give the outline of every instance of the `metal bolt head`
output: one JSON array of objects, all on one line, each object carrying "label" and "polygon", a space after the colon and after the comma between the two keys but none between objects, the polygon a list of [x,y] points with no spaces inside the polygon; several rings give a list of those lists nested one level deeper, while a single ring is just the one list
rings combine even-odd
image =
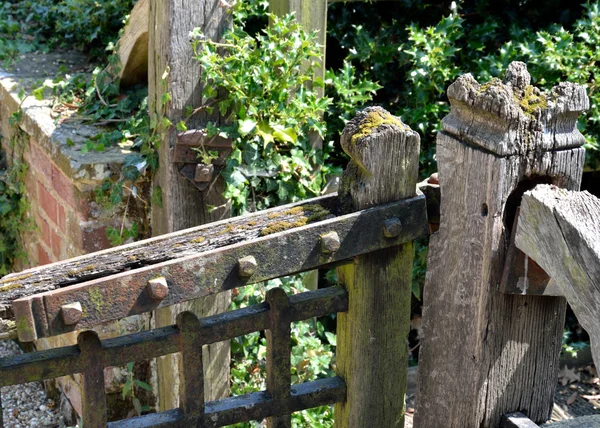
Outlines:
[{"label": "metal bolt head", "polygon": [[214,165],[210,164],[211,165],[199,164],[196,167],[195,172],[194,181],[199,183],[202,182],[209,182],[212,180],[214,169]]},{"label": "metal bolt head", "polygon": [[65,325],[75,325],[81,320],[83,313],[82,307],[80,302],[76,302],[74,303],[66,304],[61,306],[61,314],[63,321]]},{"label": "metal bolt head", "polygon": [[155,300],[162,300],[166,298],[169,292],[169,288],[165,277],[158,277],[158,278],[154,278],[148,281],[147,289],[150,297]]},{"label": "metal bolt head", "polygon": [[334,232],[329,232],[324,234],[320,236],[321,244],[321,249],[322,253],[326,254],[330,254],[336,252],[340,247],[340,240],[337,232],[333,231]]},{"label": "metal bolt head", "polygon": [[251,277],[256,271],[257,267],[257,263],[256,259],[252,256],[247,256],[238,260],[239,276],[246,278]]},{"label": "metal bolt head", "polygon": [[399,218],[395,217],[385,220],[384,225],[384,236],[388,238],[395,238],[399,236],[402,231],[402,224]]}]

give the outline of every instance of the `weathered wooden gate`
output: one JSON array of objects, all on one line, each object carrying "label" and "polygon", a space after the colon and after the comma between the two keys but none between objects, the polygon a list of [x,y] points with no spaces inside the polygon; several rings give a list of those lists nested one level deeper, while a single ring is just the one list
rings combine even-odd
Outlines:
[{"label": "weathered wooden gate", "polygon": [[[414,239],[427,234],[425,198],[416,195],[419,137],[410,128],[380,108],[368,108],[349,123],[342,137],[342,145],[352,159],[342,178],[340,193],[195,228],[10,275],[0,281],[1,304],[12,307],[20,340],[25,341],[93,327],[105,322],[233,289],[243,285],[326,266],[338,266],[340,286],[289,296],[280,289],[271,289],[262,304],[201,319],[189,312],[180,313],[175,325],[101,341],[93,330],[78,335],[78,345],[0,359],[0,387],[79,373],[83,379],[83,423],[86,428],[107,426],[104,368],[181,352],[179,408],[108,424],[108,426],[221,426],[249,420],[267,418],[270,427],[290,427],[290,413],[315,406],[336,403],[336,426],[404,426],[404,401]],[[202,347],[263,329],[267,335],[267,356],[266,391],[205,403]],[[338,312],[337,362],[338,376],[295,385],[290,385],[290,323]]]}]

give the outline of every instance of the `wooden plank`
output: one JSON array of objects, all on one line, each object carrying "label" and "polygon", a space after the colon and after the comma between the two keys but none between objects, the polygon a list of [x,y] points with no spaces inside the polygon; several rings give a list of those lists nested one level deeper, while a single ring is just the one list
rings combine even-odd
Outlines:
[{"label": "wooden plank", "polygon": [[550,418],[557,374],[566,303],[564,298],[500,294],[497,290],[501,277],[512,221],[528,180],[533,182],[542,177],[562,187],[576,189],[580,183],[585,154],[583,148],[570,148],[576,143],[582,145],[585,138],[577,131],[577,117],[589,104],[582,87],[564,82],[552,91],[545,110],[523,110],[520,100],[529,91],[533,93],[524,63],[511,63],[504,80],[481,85],[470,75],[461,76],[448,90],[452,111],[443,121],[443,129],[437,137],[437,154],[441,195],[440,229],[430,239],[428,270],[424,291],[423,328],[419,366],[415,427],[433,427],[443,421],[447,428],[473,428],[498,426],[502,415],[516,410],[523,411],[536,423]]},{"label": "wooden plank", "polygon": [[[337,335],[337,372],[345,380],[348,392],[346,401],[335,405],[335,426],[341,428],[360,426],[387,427],[403,427],[408,355],[407,340],[409,329],[412,270],[414,250],[412,241],[395,248],[378,251],[355,258],[353,263],[338,269],[339,283],[347,289],[349,297],[349,311],[338,315]],[[340,197],[343,209],[350,212],[415,196],[418,176],[419,135],[380,107],[370,107],[357,115],[346,127],[342,135],[342,146],[352,159],[342,176],[340,186]],[[387,233],[394,233],[393,227],[389,227]]]},{"label": "wooden plank", "polygon": [[541,185],[524,195],[515,240],[515,244],[542,267],[554,280],[571,306],[581,325],[588,332],[593,356],[596,366],[600,363],[600,200],[587,192],[572,192],[552,186]]},{"label": "wooden plank", "polygon": [[[395,246],[415,239],[427,233],[424,196],[418,197],[298,227],[290,224],[291,229],[204,252],[193,252],[176,259],[123,272],[110,276],[36,295],[16,301],[14,306],[19,335],[31,339],[92,327],[100,323],[176,304],[200,297],[213,295],[243,285],[292,274],[352,258],[357,255]],[[82,318],[75,324],[66,323],[62,314],[62,306],[77,302],[81,304]],[[332,233],[338,234],[341,244],[337,251],[330,253],[323,252],[322,236]],[[385,237],[384,226],[388,218],[400,218],[404,226],[395,237]],[[249,256],[255,257],[256,267],[251,275],[245,275],[240,270],[241,260]],[[151,281],[161,281],[168,291],[153,298]],[[37,322],[23,322],[29,319],[47,319],[47,330],[37,331]],[[163,247],[161,252],[167,252],[168,248]],[[36,331],[25,329],[34,326]]]},{"label": "wooden plank", "polygon": [[[231,23],[230,16],[224,3],[219,0],[150,0],[149,23],[149,92],[148,103],[151,116],[160,122],[162,117],[166,117],[174,124],[185,118],[187,107],[195,108],[203,104],[203,87],[200,83],[201,66],[193,57],[193,51],[188,34],[198,26],[208,38],[218,41]],[[159,159],[159,168],[153,179],[153,190],[160,189],[162,204],[152,203],[152,234],[156,236],[230,217],[230,206],[223,196],[224,182],[221,176],[205,191],[201,192],[174,168],[172,158],[176,137],[174,132],[166,132],[158,149]],[[209,401],[229,394],[229,344],[215,344],[205,350],[205,393]],[[200,316],[226,311],[230,303],[229,293],[221,293],[199,301],[192,301],[156,311],[151,319],[155,326],[164,326],[173,324],[178,313],[188,310]],[[177,407],[179,386],[177,376],[180,356],[176,355],[157,360],[159,399],[159,409],[164,410]],[[187,124],[190,129],[203,129],[209,119],[218,122],[222,120],[217,111],[212,117],[203,112],[189,119]],[[164,105],[164,94],[169,94],[170,101]]]},{"label": "wooden plank", "polygon": [[[216,249],[269,234],[273,225],[279,225],[283,230],[304,224],[314,223],[330,216],[334,218],[337,202],[337,194],[325,196],[249,214],[238,218],[224,220],[120,246],[7,275],[0,279],[0,306],[7,307],[16,299],[72,285],[81,284],[91,280],[105,277],[172,260],[180,259],[191,255]],[[1,317],[10,320],[10,310]]]}]

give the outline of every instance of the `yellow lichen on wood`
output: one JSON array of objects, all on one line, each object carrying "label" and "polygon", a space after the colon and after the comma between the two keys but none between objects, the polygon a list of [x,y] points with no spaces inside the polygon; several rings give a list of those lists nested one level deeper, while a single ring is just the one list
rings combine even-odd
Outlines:
[{"label": "yellow lichen on wood", "polygon": [[2,292],[9,291],[15,289],[21,288],[24,286],[20,283],[16,282],[12,283],[10,283],[1,287],[0,288],[0,293]]},{"label": "yellow lichen on wood", "polygon": [[190,242],[193,243],[199,244],[204,242],[206,240],[205,237],[201,236],[191,240]]},{"label": "yellow lichen on wood", "polygon": [[0,280],[0,284],[10,283],[20,281],[27,278],[31,277],[34,274],[29,273],[28,274],[18,275],[20,276],[11,277]]},{"label": "yellow lichen on wood", "polygon": [[520,97],[515,96],[519,106],[524,113],[531,116],[537,111],[543,110],[547,108],[547,100],[545,95],[537,88],[531,85],[527,85],[525,89],[523,95]]},{"label": "yellow lichen on wood", "polygon": [[387,112],[382,112],[370,111],[360,123],[358,131],[351,137],[351,144],[356,144],[361,139],[373,133],[375,130],[384,125],[389,125],[396,126],[402,129],[406,129],[406,125],[401,122],[398,118]]},{"label": "yellow lichen on wood", "polygon": [[273,213],[278,215],[268,218],[275,218],[286,215],[294,216],[303,213],[301,217],[295,219],[293,218],[288,221],[284,220],[271,223],[260,232],[260,236],[264,236],[290,229],[303,226],[321,220],[330,214],[330,211],[319,205],[314,204],[312,205],[306,205],[292,208],[288,210],[278,213]]},{"label": "yellow lichen on wood", "polygon": [[91,264],[93,265],[88,265],[82,268],[76,269],[72,269],[67,272],[67,275],[73,277],[78,275],[82,273],[92,271],[96,269],[96,265]]}]

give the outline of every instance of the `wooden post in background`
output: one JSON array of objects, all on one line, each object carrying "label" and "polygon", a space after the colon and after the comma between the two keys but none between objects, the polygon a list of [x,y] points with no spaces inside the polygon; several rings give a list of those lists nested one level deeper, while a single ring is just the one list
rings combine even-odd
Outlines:
[{"label": "wooden post in background", "polygon": [[461,428],[497,427],[503,414],[520,410],[536,422],[546,421],[551,414],[564,321],[565,299],[561,297],[506,295],[498,292],[511,228],[522,194],[538,183],[550,183],[569,189],[578,189],[584,164],[583,136],[577,130],[577,117],[590,106],[584,88],[564,82],[544,96],[532,86],[524,63],[515,62],[510,65],[502,82],[498,79],[481,86],[470,74],[461,77],[447,89],[452,111],[443,121],[443,130],[438,134],[437,153],[441,199],[440,230],[431,237],[426,283],[424,288],[423,337],[420,350],[416,412],[414,422],[415,428],[426,428],[438,426]]},{"label": "wooden post in background", "polygon": [[[219,0],[151,0],[149,22],[149,106],[151,114],[159,118],[163,115],[174,124],[185,117],[186,106],[197,107],[202,105],[202,86],[200,82],[201,66],[194,60],[189,32],[199,26],[205,35],[215,40],[219,40],[230,23],[225,3]],[[224,184],[220,178],[207,192],[201,192],[179,174],[172,161],[172,151],[175,141],[175,132],[169,132],[164,137],[159,149],[160,166],[155,177],[154,188],[160,188],[162,196],[162,206],[152,203],[152,229],[155,236],[230,217],[230,209],[222,195]],[[228,342],[206,347],[204,352],[205,386],[206,400],[213,400],[227,395],[229,391],[229,372],[230,350]],[[154,325],[158,327],[175,324],[177,313],[188,310],[201,317],[228,310],[230,300],[230,293],[221,294],[158,310],[154,314]],[[157,359],[159,398],[160,411],[178,407],[178,356],[168,356]],[[201,113],[188,122],[188,129],[203,128],[209,117]],[[164,93],[170,94],[171,101],[163,105]],[[209,119],[218,121],[220,117],[216,116]],[[219,207],[211,211],[210,206]]]},{"label": "wooden post in background", "polygon": [[[337,339],[337,372],[345,380],[347,387],[347,401],[335,405],[335,426],[339,428],[360,427],[403,427],[408,355],[407,340],[409,329],[412,271],[414,253],[413,242],[389,249],[379,251],[355,258],[353,262],[338,269],[339,283],[348,289],[349,307],[347,312],[338,314]],[[359,113],[346,127],[342,135],[342,146],[352,160],[342,175],[339,194],[344,212],[351,212],[415,196],[418,178],[419,136],[397,118],[379,107],[370,107]],[[401,227],[401,219],[389,219],[388,231],[382,223],[381,233],[393,239],[394,227]]]}]

